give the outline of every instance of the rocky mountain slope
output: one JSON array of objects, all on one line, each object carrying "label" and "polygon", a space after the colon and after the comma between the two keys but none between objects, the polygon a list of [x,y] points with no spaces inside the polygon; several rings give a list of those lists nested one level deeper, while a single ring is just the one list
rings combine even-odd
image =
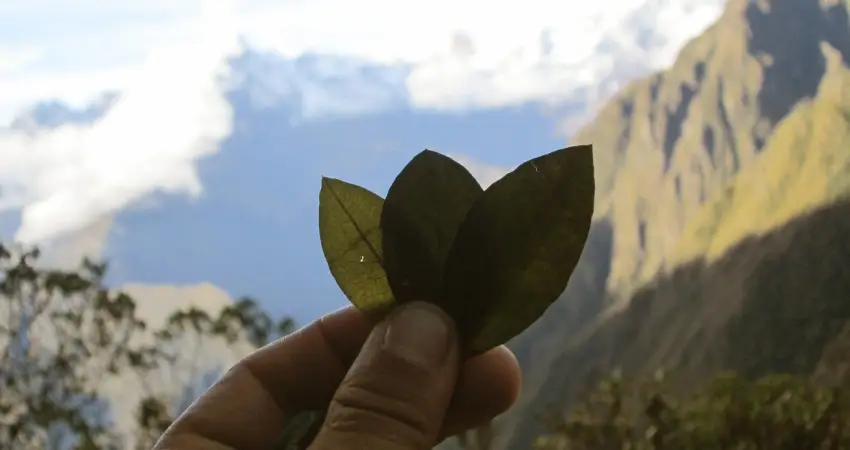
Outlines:
[{"label": "rocky mountain slope", "polygon": [[[812,362],[794,358],[816,359],[837,325],[827,324],[821,310],[807,311],[806,299],[816,302],[829,282],[836,298],[850,296],[850,287],[839,283],[842,258],[850,258],[845,236],[834,230],[847,226],[849,205],[837,206],[806,217],[812,210],[838,201],[849,187],[850,138],[848,134],[850,37],[847,4],[839,1],[795,0],[752,1],[731,0],[719,21],[685,47],[670,69],[633,82],[599,111],[597,118],[574,137],[574,143],[594,143],[598,181],[597,216],[590,242],[563,298],[530,330],[511,344],[528,370],[522,402],[501,421],[501,441],[510,448],[524,449],[538,430],[533,416],[550,403],[565,407],[576,392],[599,371],[620,364],[635,370],[661,364],[679,366],[700,375],[718,368],[737,368],[751,372],[767,370],[809,370]],[[739,342],[781,341],[786,355],[755,357],[747,363],[747,346],[722,347],[735,332]],[[778,326],[802,321],[826,334],[797,346],[793,333],[775,334]],[[762,317],[755,313],[766,307],[778,316]],[[784,314],[770,302],[790,302]],[[790,276],[798,265],[807,276]]]},{"label": "rocky mountain slope", "polygon": [[846,8],[843,3],[811,0],[765,1],[731,0],[721,18],[702,35],[685,46],[670,69],[633,82],[600,112],[596,119],[573,138],[576,143],[592,142],[596,149],[599,185],[598,215],[610,218],[615,223],[613,258],[609,286],[613,291],[624,292],[653,276],[669,259],[688,220],[715,191],[722,188],[741,170],[753,164],[774,129],[799,102],[814,97],[827,68],[827,61],[820,47],[826,42],[846,58],[850,53],[850,34]]},{"label": "rocky mountain slope", "polygon": [[767,231],[812,208],[830,202],[850,192],[850,151],[847,146],[850,141],[850,75],[841,54],[828,44],[823,44],[822,49],[827,61],[827,70],[820,84],[816,98],[800,101],[770,137],[761,156],[751,165],[745,168],[688,222],[677,245],[677,250],[670,258],[675,262],[684,262],[700,255],[716,258],[743,236]]}]

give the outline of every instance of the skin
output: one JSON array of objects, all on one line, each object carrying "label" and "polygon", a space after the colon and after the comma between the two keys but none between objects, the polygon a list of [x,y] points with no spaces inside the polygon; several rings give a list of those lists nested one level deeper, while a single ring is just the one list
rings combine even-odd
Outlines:
[{"label": "skin", "polygon": [[[398,312],[374,326],[354,307],[346,307],[327,315],[298,331],[255,352],[238,363],[175,421],[155,446],[155,450],[271,449],[290,418],[299,411],[329,408],[327,418],[309,448],[313,450],[347,449],[394,450],[428,450],[447,437],[484,424],[508,409],[519,396],[521,377],[516,359],[504,345],[461,362],[457,333],[450,319],[431,305],[414,303],[396,309],[415,310],[448,325],[442,332],[419,317],[401,327]],[[443,358],[418,358],[416,352],[397,352],[386,342],[399,342],[399,330],[409,330],[418,336],[407,340],[418,343],[446,342]]]}]

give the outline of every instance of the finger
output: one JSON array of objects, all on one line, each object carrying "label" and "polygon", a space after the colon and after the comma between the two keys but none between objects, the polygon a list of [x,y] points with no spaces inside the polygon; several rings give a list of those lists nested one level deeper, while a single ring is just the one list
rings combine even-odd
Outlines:
[{"label": "finger", "polygon": [[462,365],[454,395],[444,420],[441,439],[482,425],[508,410],[519,398],[522,382],[519,365],[513,353],[506,346],[499,346],[487,352],[469,359]]},{"label": "finger", "polygon": [[422,302],[414,302],[402,306],[374,328],[332,400],[324,423],[310,448],[314,450],[325,450],[347,448],[393,450],[411,450],[430,449],[437,443],[443,420],[452,398],[460,364],[458,342],[454,322],[442,311],[434,305]]},{"label": "finger", "polygon": [[[346,307],[327,315],[296,332],[257,351],[238,363],[173,424],[156,448],[177,450],[203,448],[213,441],[235,449],[264,449],[275,441],[294,412],[306,409],[321,409],[326,407],[372,328],[371,322],[353,307]],[[501,413],[513,403],[519,390],[520,378],[515,358],[505,348],[497,348],[465,362],[446,424],[447,430],[466,429],[467,425],[455,425],[455,421],[461,424],[479,424]]]},{"label": "finger", "polygon": [[244,359],[245,365],[261,382],[287,418],[302,410],[323,409],[328,405],[334,392],[357,356],[373,327],[373,323],[363,314],[354,307],[346,307],[326,315],[295,333],[265,347]]},{"label": "finger", "polygon": [[165,432],[155,448],[174,450],[192,450],[216,443],[232,449],[265,449],[275,442],[290,418],[301,409],[320,409],[326,406],[369,333],[372,326],[366,317],[351,307],[335,311],[291,334],[258,350],[236,364],[216,383],[190,406]]},{"label": "finger", "polygon": [[[509,409],[519,397],[522,380],[519,365],[513,353],[503,345],[471,358],[462,364],[452,401],[444,418],[439,441],[485,424]],[[307,443],[315,437],[315,432],[307,437]]]}]

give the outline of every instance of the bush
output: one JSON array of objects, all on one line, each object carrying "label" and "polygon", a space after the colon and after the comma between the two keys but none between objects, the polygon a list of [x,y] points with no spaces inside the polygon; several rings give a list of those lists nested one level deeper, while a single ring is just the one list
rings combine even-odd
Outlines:
[{"label": "bush", "polygon": [[804,378],[788,375],[772,375],[753,380],[731,373],[719,375],[705,387],[692,394],[678,398],[667,393],[671,390],[662,373],[649,383],[628,383],[616,373],[603,380],[568,415],[548,422],[552,433],[538,439],[534,447],[538,450],[648,450],[652,449],[701,450],[731,449],[738,450],[825,450],[850,449],[850,391],[847,386],[818,386]]}]

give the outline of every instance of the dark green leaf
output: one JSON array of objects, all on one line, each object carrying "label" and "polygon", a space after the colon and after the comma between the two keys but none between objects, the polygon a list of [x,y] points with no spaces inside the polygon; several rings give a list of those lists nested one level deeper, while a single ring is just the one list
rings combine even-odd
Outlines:
[{"label": "dark green leaf", "polygon": [[462,166],[450,158],[436,152],[425,150],[412,159],[395,179],[388,192],[381,217],[381,228],[383,236],[384,265],[390,285],[398,303],[416,300],[432,300],[440,294],[445,262],[456,234],[470,207],[483,191],[472,175]]},{"label": "dark green leaf", "polygon": [[589,230],[593,209],[595,189],[592,148],[588,145],[562,149],[526,162],[489,187],[474,204],[457,234],[447,262],[441,304],[456,320],[460,330],[468,340],[467,347],[476,353],[504,343],[534,322],[563,292],[583,249]]},{"label": "dark green leaf", "polygon": [[319,229],[323,251],[331,272],[341,289],[355,306],[362,311],[373,316],[379,316],[395,303],[383,267],[382,244],[380,226],[380,220],[383,201],[379,196],[361,187],[335,179],[323,177],[320,194],[319,217]]}]

